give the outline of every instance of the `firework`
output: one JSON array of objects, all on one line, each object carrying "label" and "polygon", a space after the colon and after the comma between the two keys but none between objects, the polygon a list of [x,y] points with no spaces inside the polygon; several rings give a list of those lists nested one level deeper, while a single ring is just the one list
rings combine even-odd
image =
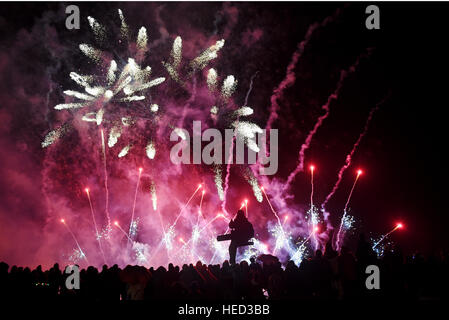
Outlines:
[{"label": "firework", "polygon": [[[138,64],[144,57],[147,51],[148,36],[145,27],[141,27],[138,33],[136,41],[137,52],[135,58],[129,57],[126,66],[120,67],[115,60],[107,61],[105,53],[91,45],[85,43],[79,44],[79,50],[101,68],[106,62],[109,66],[103,80],[93,75],[81,75],[75,72],[70,72],[70,77],[75,83],[83,88],[85,92],[81,92],[74,90],[66,90],[62,93],[68,97],[77,99],[80,101],[59,104],[55,106],[55,110],[88,110],[82,115],[81,119],[88,122],[94,122],[98,125],[102,124],[106,112],[112,117],[115,115],[112,110],[111,104],[129,103],[146,99],[142,92],[159,85],[165,81],[165,77],[160,77],[150,80],[151,66],[144,67]],[[88,20],[97,42],[103,44],[106,38],[106,29],[94,18],[89,16]],[[121,125],[114,125],[109,132],[108,146],[112,149],[121,135]],[[52,131],[45,138],[42,146],[47,147],[63,136],[64,130],[60,128]],[[121,21],[121,36],[129,41],[129,30],[124,18],[123,11],[118,11]],[[119,158],[125,156],[131,148],[127,146],[119,154]]]},{"label": "firework", "polygon": [[214,171],[215,175],[214,176],[214,180],[217,190],[218,195],[221,201],[224,201],[224,194],[222,176],[222,170],[220,165],[216,165],[215,167],[214,165]]},{"label": "firework", "polygon": [[157,196],[156,189],[154,181],[151,184],[150,190],[151,194],[152,203],[153,209],[155,212],[157,209]]},{"label": "firework", "polygon": [[379,241],[378,241],[374,244],[372,248],[374,249],[386,238],[392,233],[397,230],[403,228],[403,224],[401,223],[397,223],[395,227],[391,230],[382,236]]},{"label": "firework", "polygon": [[305,142],[301,146],[299,153],[298,160],[298,164],[296,168],[291,173],[288,177],[286,182],[284,186],[284,190],[288,189],[296,175],[304,170],[305,151],[308,149],[313,138],[317,131],[321,126],[324,120],[329,116],[330,110],[330,105],[332,101],[338,99],[341,90],[343,86],[344,82],[349,75],[355,72],[357,68],[360,63],[361,59],[365,55],[362,55],[357,58],[356,62],[347,69],[341,72],[339,80],[333,93],[328,97],[327,101],[321,108],[325,111],[323,115],[320,116],[312,129],[307,136]]},{"label": "firework", "polygon": [[106,236],[108,239],[108,234],[111,229],[110,223],[109,206],[109,197],[108,178],[107,165],[106,152],[105,145],[104,132],[102,128],[101,130],[101,141],[102,145],[103,163],[104,176],[105,198],[105,210],[107,221],[107,236]]},{"label": "firework", "polygon": [[355,187],[360,175],[364,172],[363,171],[359,169],[358,171],[357,169],[357,174],[352,187],[348,197],[345,205],[344,210],[346,212],[351,198]]},{"label": "firework", "polygon": [[85,190],[88,200],[90,208],[94,226],[95,230],[95,235],[99,245],[100,251],[103,257],[104,261],[105,265],[106,264],[106,260],[104,252],[102,247],[101,240],[101,235],[99,234],[96,221],[93,207],[90,195],[89,189],[87,187]]},{"label": "firework", "polygon": [[[233,152],[236,136],[234,135],[232,139],[231,144],[229,147],[228,157],[227,161],[225,181],[225,186],[223,192],[223,198],[219,198],[223,201],[221,206],[223,211],[226,212],[226,197],[227,191],[229,187],[230,169],[232,162]],[[254,80],[258,73],[258,71],[250,78],[250,84],[249,88],[245,97],[244,106],[248,105],[248,100],[251,92],[253,88],[253,84]],[[237,117],[236,121],[239,122],[241,116],[249,115],[249,111],[244,112],[239,112],[233,114]],[[252,185],[256,196],[259,202],[260,194],[259,190],[257,190],[258,186]],[[215,106],[211,108],[211,113],[217,114],[218,110]],[[247,108],[252,109],[248,107],[242,107],[243,108]],[[213,111],[212,108],[216,108]]]},{"label": "firework", "polygon": [[151,141],[147,144],[146,149],[146,154],[149,159],[154,159],[156,152],[155,146],[153,141]]},{"label": "firework", "polygon": [[182,215],[185,209],[189,204],[192,199],[195,195],[202,187],[202,186],[200,183],[197,188],[188,200],[186,204],[181,208],[180,212],[174,222],[170,228],[174,228],[175,227],[177,222]]},{"label": "firework", "polygon": [[43,142],[41,144],[42,148],[45,148],[49,146],[59,139],[67,132],[70,127],[68,124],[63,124],[65,125],[62,125],[58,128],[50,131],[45,137]]},{"label": "firework", "polygon": [[217,54],[220,49],[224,46],[225,40],[224,41],[223,39],[218,41],[213,45],[207,49],[197,57],[193,59],[190,65],[193,70],[200,70],[204,68],[210,61],[215,59],[218,55]]},{"label": "firework", "polygon": [[[129,237],[132,238],[133,238],[132,233],[132,228],[134,219],[135,209],[137,197],[138,189],[140,182],[141,176],[143,169],[141,168],[139,168],[139,173],[136,185],[135,191],[133,204],[132,209],[131,221],[129,229]],[[134,229],[137,229],[137,225],[136,228]],[[134,232],[135,233],[137,230]]]},{"label": "firework", "polygon": [[[265,191],[264,187],[260,187],[261,192],[264,194],[267,201],[269,205],[271,210],[275,216],[277,220],[280,230],[282,234],[282,238],[283,240],[287,239],[286,234],[285,236],[285,231],[282,224],[280,219],[277,213],[274,209]],[[288,249],[291,250],[290,246],[288,242],[283,241],[283,243],[287,244]],[[277,245],[274,249],[273,254],[275,254],[276,250],[278,247]]]},{"label": "firework", "polygon": [[346,232],[350,230],[355,222],[354,217],[348,215],[346,211],[345,210],[341,220],[339,228],[339,229],[337,233],[336,240],[336,248],[339,250],[343,241]]},{"label": "firework", "polygon": [[82,257],[85,259],[87,264],[89,265],[89,263],[87,257],[81,248],[77,239],[67,224],[65,220],[65,219],[61,218],[60,221],[66,228],[69,232],[74,240]]},{"label": "firework", "polygon": [[217,73],[215,69],[211,68],[212,69],[209,69],[207,76],[207,84],[210,91],[215,91],[217,87]]},{"label": "firework", "polygon": [[311,209],[313,206],[313,199],[314,187],[314,183],[313,181],[315,166],[313,165],[310,166],[311,176],[311,188],[310,203]]},{"label": "firework", "polygon": [[129,151],[132,147],[131,145],[129,145],[125,146],[120,152],[119,151],[118,158],[121,158],[127,155]]},{"label": "firework", "polygon": [[325,199],[321,206],[322,211],[325,212],[325,207],[327,203],[331,198],[334,194],[338,188],[342,180],[343,175],[345,171],[351,164],[352,158],[359,145],[361,141],[368,131],[369,125],[372,119],[374,114],[379,108],[379,106],[385,102],[386,98],[385,98],[373,108],[371,110],[366,121],[362,132],[360,133],[358,138],[352,148],[350,152],[346,157],[345,163],[339,171],[337,176],[337,180],[332,190],[329,194]]},{"label": "firework", "polygon": [[279,102],[284,96],[285,90],[293,85],[296,79],[295,70],[298,63],[304,52],[306,47],[312,38],[314,32],[318,29],[326,26],[330,23],[334,21],[336,17],[340,14],[340,10],[337,10],[332,16],[326,17],[323,21],[319,23],[315,23],[309,26],[304,38],[300,43],[298,43],[296,51],[293,54],[290,62],[287,67],[286,76],[274,91],[270,99],[271,100],[270,115],[266,127],[267,130],[271,129],[272,123],[278,118]]},{"label": "firework", "polygon": [[123,230],[117,220],[116,222],[115,220],[114,224],[127,238],[129,242],[130,242],[134,241],[128,236],[128,233]]}]

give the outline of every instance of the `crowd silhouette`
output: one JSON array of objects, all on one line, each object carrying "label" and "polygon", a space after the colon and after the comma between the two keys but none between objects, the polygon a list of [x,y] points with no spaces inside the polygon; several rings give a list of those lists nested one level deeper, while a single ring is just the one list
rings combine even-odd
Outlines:
[{"label": "crowd silhouette", "polygon": [[[67,276],[57,263],[46,272],[39,266],[33,270],[27,267],[8,266],[5,262],[0,262],[0,284],[2,299],[47,299],[107,301],[132,300],[155,300],[159,299],[182,300],[285,300],[293,299],[316,300],[326,299],[337,300],[366,299],[364,298],[428,300],[447,298],[449,281],[448,254],[443,252],[425,257],[418,253],[405,257],[399,248],[386,250],[382,258],[377,258],[368,244],[361,235],[355,254],[345,246],[337,253],[328,242],[324,251],[317,250],[312,257],[303,260],[298,267],[292,260],[283,266],[275,256],[265,255],[235,264],[230,264],[227,260],[223,264],[206,265],[199,262],[195,264],[184,264],[181,268],[170,263],[167,269],[161,265],[158,269],[127,265],[123,270],[116,265],[109,267],[105,265],[99,270],[92,266],[80,271],[80,289],[67,289],[65,283]],[[367,266],[375,264],[380,268],[380,290],[368,290],[364,284],[368,275],[365,272]]]}]

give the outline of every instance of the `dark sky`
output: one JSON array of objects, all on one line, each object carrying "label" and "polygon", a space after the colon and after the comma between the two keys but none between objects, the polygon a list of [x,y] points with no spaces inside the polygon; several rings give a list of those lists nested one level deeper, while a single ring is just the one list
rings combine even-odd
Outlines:
[{"label": "dark sky", "polygon": [[[232,3],[225,6],[221,3],[164,4],[161,14],[170,36],[185,33],[182,39],[195,39],[195,33],[227,35],[227,44],[223,50],[221,60],[223,73],[236,73],[239,80],[238,100],[243,101],[251,76],[259,71],[249,103],[256,108],[259,124],[264,124],[269,115],[270,95],[285,76],[285,70],[298,43],[302,40],[309,25],[333,14],[338,7],[342,10],[335,22],[315,33],[295,69],[296,81],[285,93],[278,119],[272,126],[280,130],[280,166],[278,177],[284,179],[295,166],[299,148],[322,112],[320,108],[334,89],[341,70],[346,69],[362,54],[372,47],[369,57],[363,58],[357,71],[345,82],[338,99],[332,102],[330,116],[319,130],[306,154],[306,163],[314,162],[318,168],[316,180],[316,200],[322,202],[331,189],[338,171],[363,127],[370,109],[389,94],[389,98],[375,114],[369,130],[358,149],[338,191],[329,204],[330,210],[341,211],[351,185],[356,168],[361,167],[364,171],[351,202],[352,211],[357,218],[359,230],[378,234],[388,231],[399,220],[406,225],[405,230],[395,233],[393,239],[408,249],[434,250],[448,246],[447,230],[449,219],[445,204],[446,185],[448,176],[446,131],[448,64],[446,15],[449,5],[440,3],[378,3],[381,13],[381,30],[365,29],[365,3]],[[4,234],[17,220],[26,227],[44,226],[48,215],[41,199],[28,196],[39,192],[44,153],[40,147],[41,140],[55,122],[56,116],[48,108],[61,100],[60,90],[53,90],[52,84],[62,81],[71,63],[70,52],[89,30],[86,22],[78,32],[64,29],[64,5],[55,3],[12,4],[3,2],[0,6],[0,80],[1,157],[0,215],[1,219],[0,231]],[[154,9],[162,4],[81,3],[82,20],[91,15],[99,18],[112,15],[119,6],[126,9],[135,25],[154,24]],[[308,203],[309,179],[303,175],[294,180],[293,191],[297,202]],[[11,173],[22,166],[31,181],[15,181]],[[0,255],[9,242],[2,237]],[[159,37],[161,32],[154,28],[149,35]],[[39,234],[39,230],[28,230],[24,233]],[[163,49],[171,49],[169,40]],[[29,183],[35,184],[37,189],[30,188]],[[20,250],[32,250],[24,245]]]}]

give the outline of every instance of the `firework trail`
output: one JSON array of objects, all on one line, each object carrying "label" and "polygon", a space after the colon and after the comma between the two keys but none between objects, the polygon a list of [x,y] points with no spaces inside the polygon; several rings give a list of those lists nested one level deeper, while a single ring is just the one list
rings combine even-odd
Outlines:
[{"label": "firework trail", "polygon": [[245,210],[246,216],[248,219],[248,201],[246,198],[244,204],[245,206]]},{"label": "firework trail", "polygon": [[[313,202],[314,188],[314,172],[315,168],[314,165],[310,165],[311,179],[311,187],[310,202],[310,206],[311,218],[313,229],[315,229],[315,227],[318,222],[318,214],[315,207],[314,206]],[[313,234],[312,238],[315,245],[316,249],[318,245],[318,242],[314,233],[311,234]]]},{"label": "firework trail", "polygon": [[382,236],[380,240],[373,245],[372,249],[375,249],[377,246],[378,245],[386,238],[392,233],[398,229],[402,229],[403,227],[402,223],[398,223],[394,228],[384,235]]},{"label": "firework trail", "polygon": [[[220,218],[227,219],[223,214],[217,214],[216,216],[209,221],[200,229],[196,229],[196,236],[194,237],[192,236],[187,242],[183,242],[186,247],[191,241],[195,242],[204,230],[209,229],[210,225],[216,220]],[[179,251],[174,255],[176,256],[179,252]]]},{"label": "firework trail", "polygon": [[344,213],[341,219],[340,225],[336,236],[335,247],[338,250],[340,250],[342,244],[346,233],[349,229],[350,230],[354,223],[354,219],[352,216],[348,215],[346,211],[344,211]]},{"label": "firework trail", "polygon": [[182,215],[182,214],[187,206],[188,206],[193,197],[194,197],[199,190],[200,189],[202,188],[202,185],[200,184],[188,200],[186,204],[181,208],[180,212],[174,222],[169,228],[173,230],[176,225],[177,222]]},{"label": "firework trail", "polygon": [[201,215],[202,217],[202,205],[205,192],[205,190],[203,190],[202,193],[200,201],[198,216],[198,220]]},{"label": "firework trail", "polygon": [[351,198],[355,187],[360,175],[362,174],[362,170],[358,170],[357,173],[357,175],[355,179],[352,187],[346,202],[344,209],[344,211],[347,211],[347,208],[349,204]]},{"label": "firework trail", "polygon": [[305,252],[306,248],[306,244],[318,230],[318,229],[316,226],[309,235],[299,246],[294,253],[291,259],[296,265],[300,265],[300,264],[303,259]]},{"label": "firework trail", "polygon": [[343,239],[342,238],[344,237],[344,233],[342,233],[342,229],[346,216],[347,208],[349,204],[351,198],[357,182],[359,178],[359,177],[362,173],[362,170],[358,170],[357,173],[356,177],[353,184],[346,202],[344,209],[344,213],[341,220],[338,232],[337,233],[336,247],[339,248],[339,246]]},{"label": "firework trail", "polygon": [[[289,188],[291,183],[298,173],[304,171],[304,165],[305,151],[308,149],[313,138],[318,129],[322,124],[325,119],[329,116],[330,110],[330,105],[332,101],[338,99],[339,94],[343,86],[345,79],[351,74],[355,72],[362,58],[366,56],[366,53],[357,58],[356,62],[347,69],[342,71],[337,86],[335,90],[328,98],[326,103],[321,107],[325,112],[324,114],[319,117],[313,128],[309,133],[305,141],[302,145],[300,149],[299,154],[298,164],[294,171],[289,175],[287,181],[284,186],[284,192]],[[369,54],[371,50],[368,50],[368,54]]]},{"label": "firework trail", "polygon": [[87,265],[90,265],[86,255],[85,254],[81,248],[78,241],[73,233],[67,224],[66,225],[65,219],[61,219],[60,221],[67,229],[71,235],[75,242],[80,252],[86,261]]},{"label": "firework trail", "polygon": [[[282,234],[283,239],[284,239],[286,244],[287,244],[289,250],[291,251],[291,249],[289,243],[288,243],[284,228],[283,229],[283,225],[277,213],[274,209],[263,187],[260,188],[266,199],[270,207],[278,222],[279,227]],[[273,251],[273,255],[275,255],[277,248],[277,246],[276,245]]]},{"label": "firework trail", "polygon": [[353,147],[349,154],[346,156],[346,160],[344,165],[339,171],[337,180],[331,192],[327,196],[324,201],[321,205],[321,209],[324,213],[325,207],[328,202],[332,197],[338,188],[342,180],[343,175],[347,168],[351,165],[352,157],[357,149],[361,141],[366,134],[368,130],[371,121],[375,112],[379,109],[380,105],[385,102],[386,98],[385,98],[373,108],[370,111],[364,127]]},{"label": "firework trail", "polygon": [[109,212],[109,197],[108,180],[107,165],[106,154],[105,145],[104,134],[103,129],[101,129],[102,149],[103,157],[104,177],[104,182],[105,192],[106,198],[105,196],[106,201],[105,205],[105,209],[107,220],[107,227],[106,227],[108,231],[108,234],[111,229],[111,224]]},{"label": "firework trail", "polygon": [[138,189],[141,177],[142,171],[144,169],[140,168],[139,169],[139,173],[137,182],[135,191],[133,205],[132,209],[132,213],[130,225],[129,230],[129,234],[131,237],[132,229],[132,225],[133,225],[135,209],[137,197]]},{"label": "firework trail", "polygon": [[150,192],[151,192],[151,196],[153,209],[155,212],[157,209],[157,196],[156,189],[154,181],[153,181],[151,185]]},{"label": "firework trail", "polygon": [[323,21],[319,23],[317,22],[309,26],[304,39],[299,43],[298,43],[296,51],[293,54],[290,62],[287,68],[285,77],[274,91],[270,99],[271,103],[270,113],[269,118],[267,122],[266,129],[270,130],[273,122],[278,118],[278,111],[280,107],[278,103],[284,96],[284,91],[290,87],[294,84],[296,79],[294,70],[303,54],[305,49],[312,37],[314,32],[318,29],[324,27],[328,24],[334,21],[336,17],[341,13],[339,8],[332,16],[326,17]]},{"label": "firework trail", "polygon": [[103,250],[100,238],[100,234],[99,234],[97,225],[96,221],[93,207],[92,202],[90,197],[90,193],[88,188],[86,188],[85,191],[88,199],[92,217],[94,225],[95,230],[95,234],[96,240],[97,240],[99,245],[100,251],[104,260],[104,263],[107,264],[106,261],[105,255]]},{"label": "firework trail", "polygon": [[129,237],[128,233],[127,233],[122,229],[117,221],[116,222],[115,220],[114,225],[118,227],[121,232],[127,237],[128,241],[129,242],[133,242],[133,240]]},{"label": "firework trail", "polygon": [[[230,169],[233,156],[233,150],[235,142],[235,134],[232,139],[231,144],[229,148],[229,153],[226,170],[225,183],[223,194],[223,200],[221,206],[222,210],[227,214],[226,207],[226,197],[229,187]],[[249,97],[253,87],[254,80],[257,75],[259,71],[256,71],[256,73],[252,75],[251,79],[250,80],[250,85],[245,97],[244,106],[247,106]],[[237,120],[238,123],[239,119],[240,115],[238,115]]]},{"label": "firework trail", "polygon": [[311,187],[310,204],[311,209],[313,206],[313,202],[314,186],[314,179],[313,181],[314,175],[314,171],[315,167],[312,165],[310,166],[311,176]]}]

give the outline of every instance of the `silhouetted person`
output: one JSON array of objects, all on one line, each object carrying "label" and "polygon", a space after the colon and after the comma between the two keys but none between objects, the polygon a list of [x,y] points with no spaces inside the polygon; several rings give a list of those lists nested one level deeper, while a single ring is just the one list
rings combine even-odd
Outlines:
[{"label": "silhouetted person", "polygon": [[247,245],[248,241],[254,236],[254,230],[252,225],[245,216],[244,212],[243,210],[239,210],[235,219],[230,221],[229,226],[231,230],[232,239],[231,237],[231,243],[229,247],[230,263],[235,264],[237,248],[241,246]]}]

